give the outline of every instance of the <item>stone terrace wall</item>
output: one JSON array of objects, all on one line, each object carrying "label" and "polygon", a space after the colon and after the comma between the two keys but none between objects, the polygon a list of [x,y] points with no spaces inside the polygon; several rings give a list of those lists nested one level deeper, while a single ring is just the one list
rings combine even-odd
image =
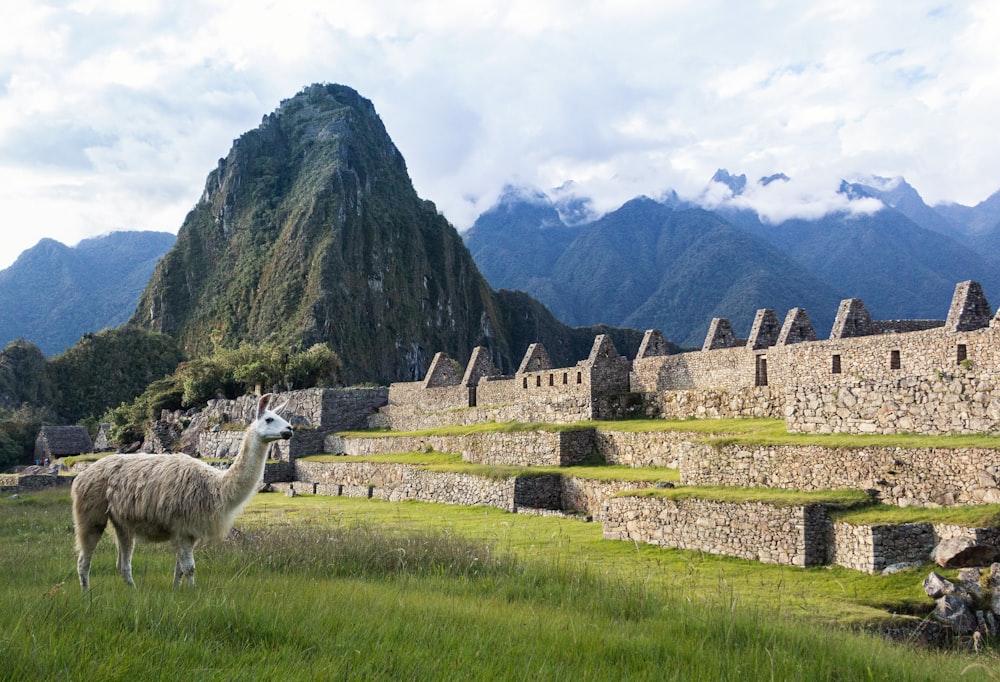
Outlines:
[{"label": "stone terrace wall", "polygon": [[821,433],[845,432],[852,433],[920,433],[929,434],[997,432],[1000,428],[1000,393],[996,389],[995,378],[963,372],[935,375],[925,378],[903,377],[898,379],[844,381],[819,387],[791,386],[786,397],[788,407],[785,412],[787,428],[792,432]]},{"label": "stone terrace wall", "polygon": [[317,462],[297,461],[294,465],[294,489],[301,493],[370,497],[395,501],[409,499],[422,501],[495,506],[510,511],[525,508],[573,511],[591,515],[596,520],[603,520],[605,504],[609,498],[620,491],[643,489],[655,485],[647,482],[598,481],[565,475],[550,475],[491,479],[465,474],[425,471],[409,465],[389,463],[347,462]]},{"label": "stone terrace wall", "polygon": [[[67,486],[72,484],[73,476],[60,476],[48,474],[36,474],[34,475],[13,475],[13,478],[6,479],[1,483],[7,483],[0,488],[3,492],[14,491],[20,491],[39,490],[56,486]],[[10,485],[12,480],[17,482]]]},{"label": "stone terrace wall", "polygon": [[735,445],[716,447],[702,444],[686,449],[680,465],[682,483],[692,485],[784,488],[806,490],[851,488],[876,491],[883,502],[900,505],[971,504],[1000,501],[1000,450],[987,448],[946,449],[942,448],[827,448],[816,446],[756,446],[751,448]]},{"label": "stone terrace wall", "polygon": [[830,520],[822,505],[778,507],[761,503],[726,503],[701,499],[675,500],[666,498],[625,496],[609,498],[604,519],[604,539],[628,540],[681,549],[700,551],[765,562],[802,566],[820,565],[826,562]]},{"label": "stone terrace wall", "polygon": [[617,493],[628,490],[639,490],[654,487],[654,483],[635,481],[601,481],[564,475],[561,479],[559,502],[559,508],[568,511],[574,511],[590,515],[594,521],[603,522],[605,518],[605,512],[607,501]]},{"label": "stone terrace wall", "polygon": [[932,524],[926,523],[916,523],[896,525],[855,525],[839,522],[833,524],[833,537],[830,547],[830,562],[849,568],[869,573],[876,573],[895,563],[908,562],[926,563],[937,543]]},{"label": "stone terrace wall", "polygon": [[905,562],[925,563],[931,560],[934,549],[942,541],[954,538],[968,539],[978,544],[1000,547],[1000,528],[972,528],[947,524],[916,523],[895,525],[855,525],[844,522],[833,523],[833,535],[830,547],[830,561],[845,567],[869,573],[876,573],[893,564]]},{"label": "stone terrace wall", "polygon": [[690,447],[692,441],[703,438],[705,434],[677,431],[632,432],[597,429],[594,436],[596,450],[607,463],[636,467],[656,466],[661,467],[677,468],[683,453]]},{"label": "stone terrace wall", "polygon": [[592,428],[558,432],[536,431],[481,433],[450,436],[395,436],[345,437],[331,435],[326,438],[324,450],[335,454],[362,455],[430,451],[460,453],[464,461],[492,465],[537,466],[565,466],[580,463],[595,450],[594,433]]},{"label": "stone terrace wall", "polygon": [[499,465],[540,466],[557,466],[578,463],[589,454],[597,452],[607,463],[636,467],[656,466],[678,468],[682,457],[692,448],[706,447],[694,442],[705,437],[703,433],[680,431],[635,432],[582,428],[564,432],[539,431],[500,433],[477,433],[448,436],[400,436],[378,435],[350,437],[327,433],[322,448],[313,449],[309,454],[320,452],[351,455],[373,455],[406,452],[434,451],[460,453],[465,461]]},{"label": "stone terrace wall", "polygon": [[[407,465],[387,463],[323,463],[298,461],[295,465],[295,488],[297,492],[313,492],[317,494],[362,496],[391,501],[413,500],[451,504],[491,506],[513,512],[519,504],[524,504],[518,497],[515,477],[493,479],[457,473],[424,471]],[[521,494],[528,498],[527,502],[535,503],[544,494],[539,491],[537,485],[522,487]]]}]

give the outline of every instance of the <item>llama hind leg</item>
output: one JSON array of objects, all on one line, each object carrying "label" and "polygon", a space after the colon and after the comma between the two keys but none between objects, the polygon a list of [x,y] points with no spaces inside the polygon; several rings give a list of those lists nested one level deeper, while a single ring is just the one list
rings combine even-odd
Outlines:
[{"label": "llama hind leg", "polygon": [[77,547],[78,551],[77,566],[79,579],[81,586],[84,590],[89,589],[89,575],[91,564],[93,554],[97,545],[103,534],[105,527],[102,525],[84,528],[78,526],[77,533]]},{"label": "llama hind leg", "polygon": [[194,547],[192,543],[182,542],[178,542],[175,546],[176,558],[173,584],[175,588],[180,586],[183,579],[188,586],[194,586],[195,563],[193,553]]},{"label": "llama hind leg", "polygon": [[113,523],[118,548],[117,555],[117,569],[127,585],[131,587],[136,587],[132,575],[132,567],[131,562],[135,544],[135,536],[128,529]]}]

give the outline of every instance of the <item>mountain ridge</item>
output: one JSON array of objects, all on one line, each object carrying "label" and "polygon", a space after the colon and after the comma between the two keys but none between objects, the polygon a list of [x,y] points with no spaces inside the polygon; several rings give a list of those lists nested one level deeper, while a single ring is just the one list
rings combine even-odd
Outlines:
[{"label": "mountain ridge", "polygon": [[[880,210],[831,210],[819,219],[792,218],[773,224],[764,222],[755,211],[732,201],[707,210],[670,192],[661,200],[639,197],[591,222],[561,228],[551,225],[555,207],[542,206],[543,191],[523,189],[509,192],[463,235],[491,285],[529,291],[569,324],[601,323],[662,330],[667,337],[687,346],[700,346],[712,317],[729,317],[737,331],[748,327],[756,309],[773,308],[780,316],[793,307],[805,307],[821,339],[829,330],[840,299],[860,297],[879,318],[939,318],[946,309],[956,282],[974,278],[987,289],[1000,289],[998,262],[970,245],[961,232],[902,179],[875,178],[872,185],[843,182],[841,191],[849,201],[874,198]],[[747,178],[721,169],[710,180],[736,197],[747,191]],[[683,239],[670,241],[666,215],[691,221]],[[983,202],[974,210],[988,219],[992,209],[1000,215],[1000,200]],[[518,216],[506,238],[499,216]],[[533,259],[549,265],[542,271],[524,272]],[[545,229],[531,227],[531,217],[547,215]],[[518,196],[532,195],[530,211],[518,206]],[[788,177],[777,173],[759,181],[762,186]],[[978,236],[983,243],[1000,236],[1000,223],[995,232]],[[546,242],[541,235],[558,235]],[[716,229],[715,240],[705,237]]]},{"label": "mountain ridge", "polygon": [[11,266],[0,271],[0,297],[5,303],[0,308],[0,344],[5,345],[21,337],[34,344],[47,356],[57,355],[75,343],[86,333],[119,326],[127,320],[156,263],[169,249],[175,238],[171,233],[152,231],[116,231],[102,236],[85,239],[71,247],[49,238],[43,238],[34,246],[22,252]]}]

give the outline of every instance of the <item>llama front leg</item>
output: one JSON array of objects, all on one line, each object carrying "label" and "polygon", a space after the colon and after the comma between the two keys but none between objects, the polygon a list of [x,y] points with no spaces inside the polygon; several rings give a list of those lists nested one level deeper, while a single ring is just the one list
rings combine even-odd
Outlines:
[{"label": "llama front leg", "polygon": [[188,586],[194,586],[195,564],[193,554],[193,544],[183,543],[178,543],[175,547],[176,553],[176,557],[174,577],[174,588],[180,587],[183,578]]}]

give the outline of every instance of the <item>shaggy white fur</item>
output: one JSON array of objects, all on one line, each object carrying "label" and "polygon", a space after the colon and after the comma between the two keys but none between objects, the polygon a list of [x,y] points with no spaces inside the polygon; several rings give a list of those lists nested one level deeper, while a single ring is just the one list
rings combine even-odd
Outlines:
[{"label": "shaggy white fur", "polygon": [[89,572],[93,553],[109,521],[114,528],[118,547],[117,568],[127,584],[133,587],[131,560],[136,537],[155,542],[170,541],[176,552],[174,587],[184,581],[193,586],[195,566],[193,551],[198,542],[222,538],[229,532],[237,515],[253,495],[262,479],[269,442],[292,437],[291,425],[279,415],[285,405],[269,411],[270,393],[259,399],[254,419],[247,429],[238,454],[229,469],[220,471],[188,455],[116,454],[100,459],[77,476],[72,485],[72,495],[79,580],[83,589],[89,588]]}]

